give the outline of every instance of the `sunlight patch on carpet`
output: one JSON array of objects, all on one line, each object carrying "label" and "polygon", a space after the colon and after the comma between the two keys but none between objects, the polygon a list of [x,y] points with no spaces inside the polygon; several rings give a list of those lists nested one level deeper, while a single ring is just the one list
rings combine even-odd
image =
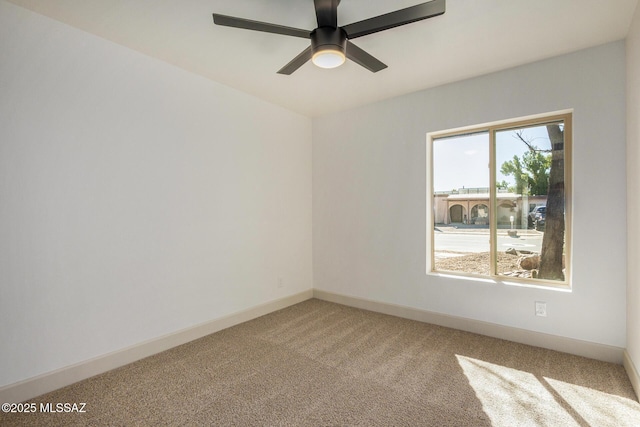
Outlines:
[{"label": "sunlight patch on carpet", "polygon": [[543,377],[538,377],[534,374],[468,357],[457,355],[457,360],[487,415],[495,426],[517,425],[522,426],[552,426],[556,425],[571,426],[638,426],[640,422],[640,405],[628,399],[602,392],[593,389]]},{"label": "sunlight patch on carpet", "polygon": [[568,383],[550,378],[545,377],[544,380],[573,408],[591,425],[598,426],[614,425],[619,427],[634,426],[640,426],[640,405],[636,402],[626,398],[606,393],[590,388]]}]

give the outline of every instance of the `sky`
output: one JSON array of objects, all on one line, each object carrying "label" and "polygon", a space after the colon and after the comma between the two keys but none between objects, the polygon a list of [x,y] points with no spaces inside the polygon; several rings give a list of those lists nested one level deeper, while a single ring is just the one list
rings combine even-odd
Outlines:
[{"label": "sky", "polygon": [[[482,133],[473,135],[433,140],[433,165],[434,191],[449,191],[461,188],[489,187],[490,183],[489,168],[489,133]],[[496,138],[496,154],[497,182],[506,181],[511,185],[515,184],[513,177],[502,175],[499,170],[504,162],[513,159],[514,154],[520,156],[529,149],[524,143],[515,137],[515,131],[511,130],[497,131]],[[549,149],[550,145],[545,125],[525,129],[523,136],[541,149]]]}]

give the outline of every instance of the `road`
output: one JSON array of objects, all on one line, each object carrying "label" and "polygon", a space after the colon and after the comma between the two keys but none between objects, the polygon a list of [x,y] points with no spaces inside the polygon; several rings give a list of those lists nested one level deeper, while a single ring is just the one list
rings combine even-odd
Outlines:
[{"label": "road", "polygon": [[[457,233],[436,232],[434,237],[435,251],[474,252],[489,252],[489,234],[476,232],[468,233],[461,232]],[[528,234],[517,237],[511,237],[507,235],[498,235],[497,246],[498,251],[504,251],[510,248],[518,250],[526,250],[539,253],[541,248],[543,234]]]}]

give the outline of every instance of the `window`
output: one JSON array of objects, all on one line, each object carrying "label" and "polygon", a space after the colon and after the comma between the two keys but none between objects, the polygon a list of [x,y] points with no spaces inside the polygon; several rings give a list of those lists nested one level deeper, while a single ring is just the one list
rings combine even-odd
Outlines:
[{"label": "window", "polygon": [[568,286],[570,282],[570,223],[571,112],[449,131],[429,133],[427,163],[429,236],[428,241],[428,271],[434,272],[479,277],[489,277],[554,286]]}]

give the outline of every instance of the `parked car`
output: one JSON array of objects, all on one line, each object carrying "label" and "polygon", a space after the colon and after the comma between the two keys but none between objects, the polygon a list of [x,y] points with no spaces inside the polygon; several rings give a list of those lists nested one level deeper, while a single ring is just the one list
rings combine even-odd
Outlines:
[{"label": "parked car", "polygon": [[535,229],[538,231],[544,231],[545,227],[546,211],[546,206],[541,206],[543,207],[538,208],[538,212],[535,214],[534,219]]},{"label": "parked car", "polygon": [[533,209],[530,212],[528,216],[528,228],[534,228],[536,219],[536,216],[540,213],[545,213],[546,211],[546,206],[542,205],[544,206],[537,206]]}]

